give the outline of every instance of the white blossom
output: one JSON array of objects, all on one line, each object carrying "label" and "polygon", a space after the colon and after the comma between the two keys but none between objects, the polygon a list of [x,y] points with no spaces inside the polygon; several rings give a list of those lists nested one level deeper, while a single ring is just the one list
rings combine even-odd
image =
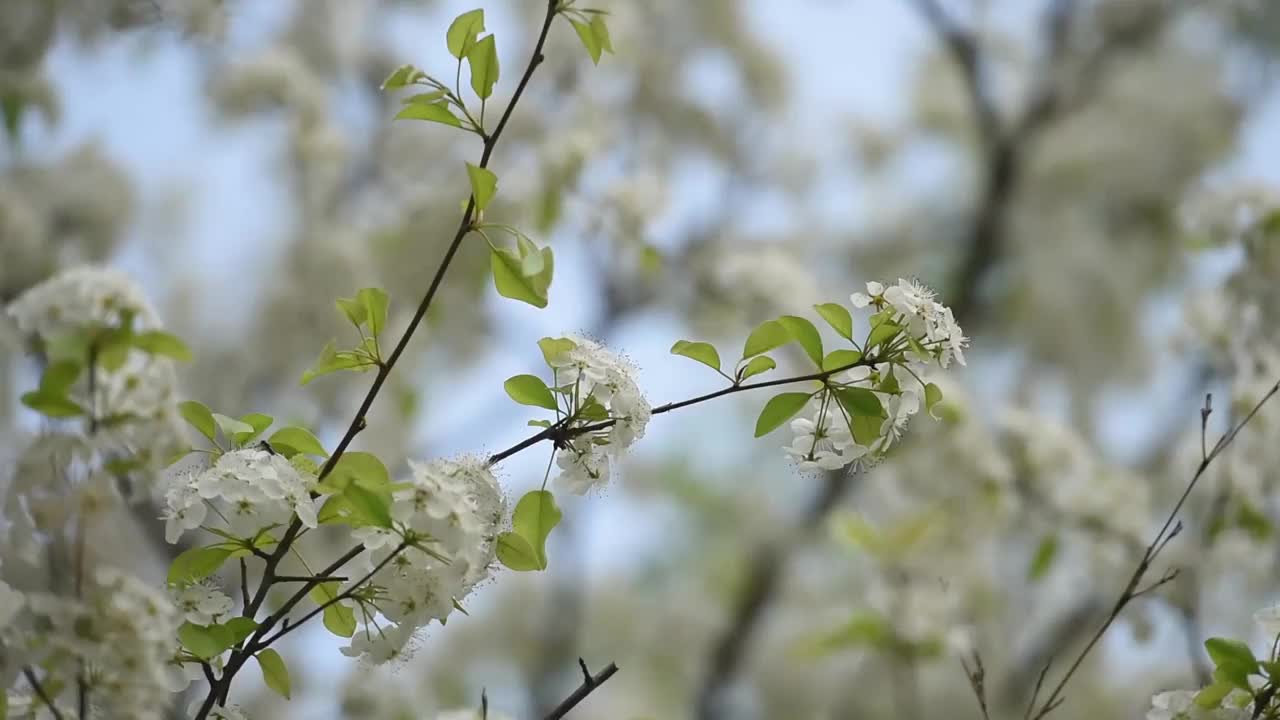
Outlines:
[{"label": "white blossom", "polygon": [[210,582],[205,581],[191,584],[172,591],[174,604],[188,622],[197,625],[207,626],[222,621],[223,617],[233,609],[234,601]]},{"label": "white blossom", "polygon": [[1152,707],[1146,715],[1146,720],[1248,720],[1253,717],[1251,706],[1243,703],[1247,698],[1243,691],[1235,690],[1222,701],[1218,708],[1202,708],[1195,703],[1197,692],[1186,690],[1173,690],[1159,693],[1152,697]]},{"label": "white blossom", "polygon": [[0,579],[0,631],[5,630],[14,620],[24,607],[26,602],[25,597],[22,593],[14,589],[5,582]]}]

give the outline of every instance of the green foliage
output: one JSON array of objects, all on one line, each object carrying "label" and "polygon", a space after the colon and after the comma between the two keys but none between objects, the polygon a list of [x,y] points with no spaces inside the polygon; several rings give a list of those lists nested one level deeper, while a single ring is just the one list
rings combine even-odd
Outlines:
[{"label": "green foliage", "polygon": [[51,361],[43,373],[37,390],[23,394],[20,399],[23,405],[51,418],[65,418],[74,417],[84,414],[84,409],[69,397],[70,390],[82,373],[83,363],[77,358],[70,357]]},{"label": "green foliage", "polygon": [[499,78],[499,62],[497,54],[495,37],[491,34],[482,38],[469,48],[466,56],[471,69],[471,85],[473,90],[480,99],[486,100],[491,96],[493,88]]},{"label": "green foliage", "polygon": [[880,614],[872,612],[858,612],[847,623],[832,631],[821,634],[802,643],[798,649],[798,654],[805,659],[818,659],[835,652],[861,647],[885,649],[891,646],[894,636],[891,624]]},{"label": "green foliage", "polygon": [[1044,576],[1052,566],[1058,551],[1058,539],[1056,535],[1048,534],[1039,542],[1028,569],[1028,578],[1033,581],[1038,580]]},{"label": "green foliage", "polygon": [[857,443],[863,445],[869,445],[878,439],[883,418],[887,417],[878,396],[870,390],[860,387],[842,387],[834,390],[838,401],[848,415],[850,432]]},{"label": "green foliage", "polygon": [[767,402],[758,417],[755,429],[755,437],[759,438],[780,426],[801,410],[811,397],[811,393],[795,392],[778,394]]},{"label": "green foliage", "polygon": [[462,127],[462,122],[450,108],[447,100],[427,101],[425,99],[411,98],[406,101],[405,106],[395,115],[393,119],[415,119],[438,123],[454,127]]},{"label": "green foliage", "polygon": [[343,370],[367,371],[379,365],[377,360],[362,350],[349,350],[337,351],[335,341],[330,341],[323,349],[320,356],[310,369],[306,370],[301,379],[301,385],[306,385],[316,378],[324,375]]},{"label": "green foliage", "polygon": [[484,17],[484,9],[475,9],[459,15],[453,20],[446,33],[446,40],[449,53],[460,61],[467,56],[470,50],[479,34],[485,31]]},{"label": "green foliage", "polygon": [[426,74],[412,64],[406,64],[400,66],[389,75],[384,81],[381,86],[381,90],[391,90],[404,88],[426,78]]},{"label": "green foliage", "polygon": [[483,211],[496,193],[497,187],[497,177],[491,170],[466,162],[466,167],[477,210]]},{"label": "green foliage", "polygon": [[287,458],[291,458],[299,453],[327,458],[328,454],[318,439],[307,429],[295,426],[290,426],[278,430],[269,437],[268,442],[275,451]]},{"label": "green foliage", "polygon": [[579,11],[581,12],[590,13],[590,18],[568,19],[584,47],[587,51],[594,64],[598,65],[603,52],[614,53],[607,26],[604,20],[603,13],[599,11]]},{"label": "green foliage", "polygon": [[836,332],[849,341],[853,342],[852,327],[852,317],[849,311],[842,305],[834,303],[826,303],[813,306],[816,311]]},{"label": "green foliage", "polygon": [[290,679],[287,667],[282,657],[275,650],[268,648],[261,651],[255,656],[262,672],[264,683],[272,690],[286,699],[290,699]]},{"label": "green foliage", "polygon": [[525,374],[511,377],[504,384],[504,388],[509,396],[518,403],[525,405],[540,407],[552,410],[556,410],[558,406],[554,395],[541,379],[536,376]]},{"label": "green foliage", "polygon": [[[517,251],[496,247],[491,249],[491,267],[497,292],[504,297],[521,301],[539,308],[545,308],[548,303],[548,290],[553,277],[554,263],[551,248],[545,247],[540,250],[525,238],[517,237]],[[533,254],[540,255],[541,266],[529,261]]]},{"label": "green foliage", "polygon": [[924,396],[926,409],[933,417],[938,418],[934,415],[933,410],[943,399],[943,394],[940,388],[934,383],[927,383],[924,387]]},{"label": "green foliage", "polygon": [[251,619],[242,617],[235,617],[224,623],[207,626],[194,625],[188,622],[182,624],[178,630],[178,637],[184,648],[193,655],[203,660],[209,660],[218,656],[250,636],[258,627],[257,623]]},{"label": "green foliage", "polygon": [[[1214,678],[1218,683],[1226,683],[1233,687],[1248,691],[1250,690],[1248,676],[1260,673],[1259,663],[1249,646],[1241,641],[1223,638],[1210,638],[1204,642],[1205,648],[1215,665]],[[1199,695],[1196,702],[1200,702]]]},{"label": "green foliage", "polygon": [[551,366],[553,359],[558,357],[578,347],[573,341],[567,338],[558,338],[544,337],[539,340],[538,344],[546,363]]},{"label": "green foliage", "polygon": [[163,331],[154,330],[136,334],[133,338],[133,346],[149,354],[169,357],[177,361],[189,362],[193,357],[188,347],[176,336]]},{"label": "green foliage", "polygon": [[708,343],[683,340],[678,340],[669,351],[673,354],[687,357],[708,366],[717,371],[721,371],[721,362],[718,352],[715,347]]},{"label": "green foliage", "polygon": [[763,355],[759,355],[750,359],[740,370],[738,376],[738,382],[744,381],[751,377],[776,368],[776,363],[771,357]]},{"label": "green foliage", "polygon": [[309,593],[309,598],[319,606],[324,606],[322,617],[324,627],[333,634],[340,637],[349,638],[353,636],[357,626],[353,609],[339,601],[334,601],[340,596],[340,583],[335,581],[318,584]]},{"label": "green foliage", "polygon": [[260,413],[250,413],[239,418],[240,422],[249,427],[249,430],[236,433],[231,438],[237,445],[242,446],[256,438],[274,422],[274,417]]},{"label": "green foliage", "polygon": [[500,563],[513,570],[520,571],[543,570],[548,564],[545,548],[546,538],[563,517],[551,492],[544,490],[528,492],[517,504],[512,517],[513,530],[499,534],[497,545],[497,555]]},{"label": "green foliage", "polygon": [[866,351],[886,343],[896,337],[903,328],[891,322],[892,311],[884,311],[875,315],[871,319],[871,329],[865,344]]},{"label": "green foliage", "polygon": [[201,580],[215,573],[232,554],[234,548],[229,548],[223,544],[214,546],[191,548],[181,553],[173,560],[168,570],[167,581],[170,585],[178,586]]},{"label": "green foliage", "polygon": [[318,514],[318,521],[323,524],[348,524],[356,527],[369,526],[388,528],[392,527],[390,508],[392,500],[390,476],[385,466],[374,454],[363,452],[345,452],[317,488],[319,492],[331,494]]},{"label": "green foliage", "polygon": [[830,352],[821,360],[821,367],[823,371],[828,372],[852,366],[861,360],[863,354],[858,351],[847,349],[838,349]]},{"label": "green foliage", "polygon": [[211,442],[216,444],[217,425],[212,413],[208,407],[197,401],[188,400],[179,403],[178,410],[183,419]]},{"label": "green foliage", "polygon": [[815,326],[808,320],[798,316],[785,315],[779,318],[777,322],[785,328],[791,338],[797,341],[808,356],[816,366],[821,366],[824,358],[821,336]]},{"label": "green foliage", "polygon": [[750,333],[744,345],[743,358],[749,358],[776,348],[785,344],[793,338],[783,325],[776,321],[770,320],[763,323]]},{"label": "green foliage", "polygon": [[390,487],[391,482],[389,473],[383,462],[374,454],[361,451],[344,452],[332,469],[317,486],[317,490],[323,493],[340,493],[353,483],[374,490]]}]

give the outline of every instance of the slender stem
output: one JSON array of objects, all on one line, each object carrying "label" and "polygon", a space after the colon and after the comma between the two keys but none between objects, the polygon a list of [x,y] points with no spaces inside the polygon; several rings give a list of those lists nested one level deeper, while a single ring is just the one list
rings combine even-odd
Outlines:
[{"label": "slender stem", "polygon": [[333,575],[323,576],[318,575],[312,576],[296,576],[276,575],[274,581],[278,583],[287,582],[301,582],[305,583],[315,581],[322,582],[346,582],[349,577]]},{"label": "slender stem", "polygon": [[[1032,720],[1040,720],[1063,702],[1062,692],[1087,657],[1130,602],[1149,589],[1138,588],[1153,562],[1170,540],[1180,532],[1182,526],[1177,517],[1190,494],[1213,461],[1231,444],[1237,435],[1256,415],[1267,402],[1280,391],[1280,382],[1276,382],[1241,421],[1219,439],[1199,464],[1194,474],[1156,535],[1147,547],[1136,568],[1117,598],[1110,613],[1069,667],[1067,671],[1044,701]],[[1163,584],[1164,578],[1156,584]]]},{"label": "slender stem", "polygon": [[600,672],[594,675],[590,673],[584,661],[580,657],[579,665],[583,672],[584,678],[582,683],[567,697],[547,714],[543,720],[558,720],[563,717],[596,689],[619,671],[618,666],[612,662]]},{"label": "slender stem", "polygon": [[22,673],[37,695],[49,710],[55,720],[64,720],[64,717],[48,694],[43,686],[38,680],[30,667],[23,667]]},{"label": "slender stem", "polygon": [[[734,385],[682,401],[668,403],[652,409],[652,415],[662,414],[740,392],[808,381],[824,381],[834,375],[859,366],[876,366],[884,361],[864,358],[853,363],[829,370],[769,381]],[[576,428],[568,428],[565,422],[558,422],[529,437],[513,446],[490,456],[488,460],[490,465],[496,464],[544,440],[582,434],[611,427],[617,421],[612,419]]]}]

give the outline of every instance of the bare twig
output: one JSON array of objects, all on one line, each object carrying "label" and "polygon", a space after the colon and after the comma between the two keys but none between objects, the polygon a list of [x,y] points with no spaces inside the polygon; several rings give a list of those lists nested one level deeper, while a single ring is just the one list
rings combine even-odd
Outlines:
[{"label": "bare twig", "polygon": [[55,720],[65,720],[61,712],[50,697],[43,686],[39,681],[30,667],[25,667],[21,670],[23,675],[36,694],[48,709]]},{"label": "bare twig", "polygon": [[544,720],[558,720],[562,718],[601,685],[618,672],[619,668],[615,663],[611,663],[597,674],[592,675],[584,660],[579,657],[579,666],[583,675],[583,682],[567,697],[544,717]]},{"label": "bare twig", "polygon": [[985,668],[980,654],[975,649],[972,653],[972,667],[962,656],[959,660],[977,701],[982,714],[983,720],[990,720],[990,715],[986,692],[985,679]]},{"label": "bare twig", "polygon": [[1054,688],[1032,720],[1039,720],[1047,715],[1064,700],[1062,694],[1066,686],[1087,657],[1130,602],[1144,593],[1172,579],[1168,573],[1152,587],[1140,589],[1140,585],[1151,565],[1172,537],[1179,533],[1181,524],[1177,517],[1189,496],[1211,464],[1232,442],[1238,434],[1256,415],[1267,402],[1280,391],[1280,382],[1276,382],[1245,417],[1218,440],[1201,462],[1160,529],[1150,543],[1131,576],[1117,598],[1109,614]]}]

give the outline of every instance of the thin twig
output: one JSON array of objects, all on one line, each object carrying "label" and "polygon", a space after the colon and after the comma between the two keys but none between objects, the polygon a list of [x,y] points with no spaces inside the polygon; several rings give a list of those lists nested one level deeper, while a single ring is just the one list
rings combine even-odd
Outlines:
[{"label": "thin twig", "polygon": [[592,675],[583,659],[579,658],[579,666],[583,674],[583,682],[567,697],[544,717],[544,720],[558,720],[563,717],[602,684],[619,671],[618,666],[612,662],[599,673]]},{"label": "thin twig", "polygon": [[977,701],[982,714],[983,720],[991,720],[987,700],[985,684],[985,668],[980,655],[975,649],[972,653],[973,666],[969,665],[963,657],[959,658],[961,665]]},{"label": "thin twig", "polygon": [[[1039,720],[1047,715],[1064,700],[1062,694],[1066,686],[1087,657],[1130,602],[1151,588],[1139,589],[1140,584],[1152,564],[1171,538],[1177,534],[1181,527],[1177,517],[1188,498],[1210,465],[1234,440],[1237,435],[1257,414],[1265,404],[1280,391],[1280,382],[1276,382],[1245,417],[1218,440],[1199,464],[1194,474],[1158,532],[1147,547],[1146,551],[1113,605],[1112,610],[1054,688],[1032,720]],[[1163,579],[1154,586],[1158,586],[1168,581]]]},{"label": "thin twig", "polygon": [[46,706],[55,720],[64,720],[64,716],[47,693],[43,686],[38,680],[30,667],[23,667],[22,673],[37,695]]}]

